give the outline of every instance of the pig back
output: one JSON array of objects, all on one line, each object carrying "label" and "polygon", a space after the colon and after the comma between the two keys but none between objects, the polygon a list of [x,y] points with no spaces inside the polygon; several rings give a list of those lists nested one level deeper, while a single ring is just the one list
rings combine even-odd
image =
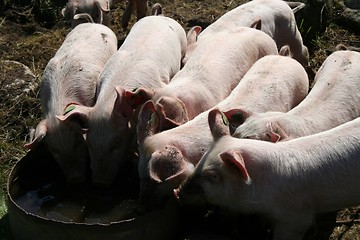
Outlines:
[{"label": "pig back", "polygon": [[296,114],[301,113],[301,115],[311,115],[321,117],[317,112],[321,107],[321,111],[328,112],[325,116],[326,118],[331,117],[334,124],[339,121],[336,116],[338,116],[343,119],[346,118],[350,120],[360,116],[360,97],[360,83],[359,79],[360,73],[360,53],[353,51],[345,50],[343,51],[336,51],[327,57],[316,74],[314,84],[309,94],[303,102],[298,107],[293,109],[291,113]]},{"label": "pig back", "polygon": [[[185,54],[187,42],[186,37],[186,33],[183,27],[178,22],[171,18],[160,15],[158,16],[146,16],[134,24],[121,47],[122,50],[133,51],[137,48],[137,52],[133,57],[141,59],[144,56],[155,62],[163,62],[170,66],[169,61],[175,66],[180,65],[179,61]],[[148,56],[148,52],[152,52],[152,56]],[[173,72],[178,71],[178,68]]]},{"label": "pig back", "polygon": [[228,111],[233,108],[241,108],[251,112],[258,113],[272,111],[287,112],[296,106],[307,96],[309,89],[309,81],[305,70],[299,62],[289,57],[277,55],[267,55],[257,61],[254,64],[244,76],[240,83],[236,86],[228,97],[217,105],[222,111]]},{"label": "pig back", "polygon": [[[98,77],[108,59],[117,51],[117,38],[111,29],[105,26],[98,24],[84,23],[76,27],[68,34],[63,43],[54,56],[49,62],[44,70],[43,79],[41,84],[40,95],[45,112],[51,111],[49,104],[54,103],[61,104],[58,106],[53,106],[53,111],[57,110],[56,114],[62,114],[66,104],[73,102],[90,107],[94,104],[95,92]],[[53,99],[53,101],[48,101],[48,99]]]},{"label": "pig back", "polygon": [[277,54],[277,50],[275,42],[266,34],[256,29],[243,27],[229,31],[225,30],[218,33],[212,37],[202,41],[199,44],[187,61],[183,68],[177,73],[168,85],[157,92],[153,99],[154,103],[164,96],[170,96],[179,99],[184,103],[188,120],[192,119],[200,113],[209,109],[227,97],[230,93],[239,83],[245,74],[256,61],[266,55]]}]

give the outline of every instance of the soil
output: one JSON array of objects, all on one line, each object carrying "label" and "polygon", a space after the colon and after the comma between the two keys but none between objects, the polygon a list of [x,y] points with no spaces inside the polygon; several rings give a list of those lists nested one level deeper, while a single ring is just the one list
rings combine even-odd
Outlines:
[{"label": "soil", "polygon": [[[5,198],[7,177],[13,165],[26,154],[26,150],[23,146],[29,139],[29,129],[35,126],[40,121],[42,114],[38,93],[42,73],[47,63],[59,47],[67,34],[71,29],[63,20],[59,14],[62,5],[54,6],[46,11],[38,11],[34,9],[39,1],[29,1],[28,5],[19,7],[15,4],[5,7],[0,4],[0,126],[0,171],[1,175],[0,180],[1,187],[0,204],[0,239],[10,239],[8,227],[6,210],[3,206]],[[163,7],[163,14],[177,20],[186,30],[195,25],[199,25],[204,28],[226,12],[247,1],[244,0],[204,0],[200,1],[190,0],[158,0]],[[304,35],[304,41],[308,46],[310,54],[310,64],[315,71],[319,68],[327,56],[333,52],[337,44],[341,43],[353,49],[360,49],[360,35],[354,33],[354,29],[342,27],[335,18],[330,21],[323,32],[319,32],[311,39],[307,39]],[[359,206],[320,216],[317,221],[317,228],[310,232],[307,238],[312,239],[360,239],[360,225]],[[240,225],[245,223],[238,219],[221,230],[217,230],[219,218],[215,221],[213,216],[218,210],[213,210],[201,226],[207,225],[204,229],[209,232],[205,235],[201,231],[193,235],[192,239],[244,239]],[[110,26],[117,36],[120,46],[129,31],[121,28],[121,17],[126,5],[124,1],[112,8]],[[229,219],[223,219],[221,226],[225,226]],[[134,16],[129,24],[130,29],[135,20]],[[299,26],[300,31],[305,35],[306,31]],[[301,23],[301,18],[296,20]],[[261,237],[254,239],[266,239]]]}]

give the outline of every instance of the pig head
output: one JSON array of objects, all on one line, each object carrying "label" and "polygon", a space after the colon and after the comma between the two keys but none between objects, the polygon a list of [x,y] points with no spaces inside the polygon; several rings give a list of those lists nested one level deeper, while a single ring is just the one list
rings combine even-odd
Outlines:
[{"label": "pig head", "polygon": [[[169,139],[159,139],[159,141],[154,144],[148,141],[149,137],[160,132],[160,121],[162,120],[158,112],[155,107],[154,103],[150,100],[143,105],[141,109],[141,115],[139,115],[137,137],[138,135],[139,151],[141,151],[138,169],[139,169],[140,183],[140,194],[139,199],[149,205],[155,205],[160,204],[163,199],[161,198],[155,198],[148,194],[154,194],[158,196],[168,196],[167,190],[177,186],[191,173],[194,168],[193,164],[186,160],[186,150],[180,145],[176,145],[176,140],[174,139],[175,144]],[[156,147],[161,144],[161,148]]]},{"label": "pig head", "polygon": [[[232,195],[231,186],[234,184],[237,188],[238,194],[241,195],[242,191],[247,185],[251,184],[251,178],[246,168],[246,164],[240,152],[238,152],[231,150],[225,150],[216,145],[213,146],[205,153],[193,172],[178,188],[173,191],[176,198],[184,204],[200,204],[209,203],[216,204],[223,206],[225,201],[228,204]],[[231,137],[227,118],[222,112],[217,109],[212,109],[208,115],[208,122],[214,142],[215,142],[224,137]],[[226,149],[231,148],[229,145]]]},{"label": "pig head", "polygon": [[[92,181],[99,186],[109,186],[117,175],[121,166],[126,162],[128,158],[125,154],[130,146],[135,133],[135,129],[130,123],[137,105],[131,104],[131,101],[126,98],[132,94],[125,94],[128,91],[118,86],[114,91],[115,96],[115,100],[113,104],[109,106],[102,106],[96,105],[92,107],[80,106],[77,107],[72,111],[61,117],[62,122],[69,122],[73,121],[79,123],[83,122],[87,126],[82,130],[87,134],[86,141],[92,161],[90,161],[90,167],[92,171]],[[103,110],[108,107],[107,111]],[[100,143],[99,139],[103,139]]]}]

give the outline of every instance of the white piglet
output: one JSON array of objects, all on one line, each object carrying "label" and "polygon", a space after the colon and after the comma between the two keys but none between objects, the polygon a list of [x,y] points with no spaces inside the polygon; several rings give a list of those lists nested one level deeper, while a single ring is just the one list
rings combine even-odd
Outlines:
[{"label": "white piglet", "polygon": [[175,196],[184,204],[201,204],[205,202],[217,205],[234,213],[260,214],[269,220],[274,240],[300,240],[312,225],[316,214],[335,211],[360,204],[360,186],[358,182],[360,175],[360,117],[330,130],[320,133],[276,144],[259,140],[241,139],[231,137],[228,126],[224,124],[224,115],[216,108],[209,113],[209,125],[215,142],[198,164],[194,172],[178,189],[174,190]]},{"label": "white piglet", "polygon": [[108,185],[112,183],[121,167],[127,160],[128,149],[135,135],[135,128],[137,117],[135,110],[144,102],[142,94],[134,94],[135,89],[141,87],[153,90],[161,88],[167,85],[172,77],[180,70],[181,60],[185,53],[186,47],[186,33],[179,23],[172,19],[164,16],[147,16],[138,21],[132,28],[129,34],[117,52],[110,58],[100,76],[96,104],[92,107],[77,108],[65,115],[63,121],[74,118],[88,123],[87,143],[89,147],[92,175],[92,181],[99,185]]},{"label": "white piglet", "polygon": [[154,103],[161,117],[159,126],[161,130],[169,129],[182,124],[192,119],[201,113],[209,109],[227,97],[230,93],[238,84],[249,69],[257,60],[267,55],[277,55],[278,53],[275,42],[266,34],[261,31],[251,28],[244,27],[235,29],[232,31],[224,31],[213,36],[201,42],[195,50],[191,57],[182,69],[178,72],[167,86],[157,91],[151,93],[146,89],[139,89],[140,93],[146,94],[150,96],[153,95],[151,99]]},{"label": "white piglet", "polygon": [[[254,26],[266,33],[274,39],[279,50],[285,45],[289,46],[292,56],[297,60],[305,67],[307,71],[310,70],[308,59],[308,50],[306,46],[304,46],[301,34],[297,27],[297,25],[294,13],[305,6],[302,2],[291,2],[291,3],[281,0],[254,0],[243,4],[231,10],[223,15],[213,23],[208,26],[204,31],[200,32],[200,28],[196,27],[189,30],[188,35],[189,39],[190,39],[187,53],[184,62],[186,62],[189,56],[199,43],[204,40],[213,36],[219,32],[228,29],[233,29],[239,27],[249,27]],[[293,10],[289,5],[294,6]]]},{"label": "white piglet", "polygon": [[275,142],[280,141],[285,141],[294,138],[309,135],[330,129],[360,116],[360,52],[344,50],[346,51],[336,51],[328,56],[318,71],[315,78],[315,83],[312,89],[306,98],[296,107],[287,113],[277,112],[273,112],[248,114],[248,117],[243,124],[238,127],[234,134],[235,137],[257,139]]},{"label": "white piglet", "polygon": [[40,122],[37,126],[31,137],[31,141],[25,146],[33,150],[41,141],[44,138],[52,154],[63,170],[66,177],[69,182],[80,182],[85,180],[85,171],[87,167],[88,159],[88,150],[83,135],[83,127],[81,124],[71,121],[64,123],[60,120],[65,114],[80,106],[93,106],[95,102],[96,85],[100,74],[109,58],[117,51],[117,38],[110,28],[99,24],[86,23],[76,27],[69,33],[61,46],[45,68],[40,88],[40,97],[45,119]]},{"label": "white piglet", "polygon": [[[190,175],[205,151],[211,146],[212,138],[207,119],[209,109],[188,122],[178,127],[165,131],[159,132],[159,114],[151,102],[147,102],[142,109],[139,116],[138,131],[138,137],[140,154],[139,165],[140,187],[140,199],[148,203],[152,202],[156,203],[172,194],[172,189],[178,186],[186,177]],[[233,121],[240,125],[245,117],[243,114],[248,112],[287,111],[294,107],[306,97],[309,87],[307,75],[301,64],[292,58],[276,55],[267,55],[260,59],[253,65],[230,95],[214,107],[227,112],[227,116]],[[238,126],[234,125],[232,129]]]}]

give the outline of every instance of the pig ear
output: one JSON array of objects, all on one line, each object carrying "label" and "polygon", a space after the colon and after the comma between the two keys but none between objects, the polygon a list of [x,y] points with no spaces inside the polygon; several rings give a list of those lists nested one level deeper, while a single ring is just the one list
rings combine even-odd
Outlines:
[{"label": "pig ear", "polygon": [[96,1],[96,3],[100,10],[104,11],[105,12],[109,12],[110,10],[109,0],[103,1],[105,0],[100,0],[102,1]]},{"label": "pig ear", "polygon": [[145,140],[146,137],[153,135],[159,132],[160,130],[160,125],[159,114],[155,108],[155,107],[154,103],[150,100],[149,99],[142,107],[139,113],[137,128],[138,142],[141,143]]},{"label": "pig ear", "polygon": [[129,121],[132,117],[133,113],[133,109],[129,104],[126,98],[125,93],[125,89],[121,87],[116,87],[115,89],[117,96],[114,105],[111,117],[111,119],[115,125],[119,123],[121,124],[121,123]]},{"label": "pig ear", "polygon": [[268,132],[266,133],[269,138],[269,142],[270,141],[274,143],[275,143],[286,138],[288,138],[288,136],[285,132],[284,130],[278,123],[272,122],[267,124]]},{"label": "pig ear", "polygon": [[245,120],[250,116],[250,112],[240,109],[232,109],[230,110],[222,113],[226,116],[229,122],[229,126],[230,134],[232,135],[239,126],[244,123]]},{"label": "pig ear", "polygon": [[65,109],[63,115],[57,115],[56,118],[62,122],[64,123],[71,124],[74,126],[78,127],[81,131],[81,132],[86,133],[88,129],[88,122],[89,116],[91,109],[90,107],[82,106],[75,104],[69,104]]},{"label": "pig ear", "polygon": [[229,122],[226,116],[218,109],[214,109],[210,111],[208,115],[208,123],[213,137],[215,141],[222,137],[222,136],[229,135],[230,135],[229,124]]},{"label": "pig ear", "polygon": [[156,105],[159,112],[160,120],[160,130],[165,130],[173,128],[182,124],[188,121],[188,114],[185,105],[180,99],[165,96],[161,98],[160,98]]},{"label": "pig ear", "polygon": [[201,26],[195,26],[193,27],[188,31],[187,36],[187,45],[190,45],[196,42],[197,41],[197,37],[200,33],[202,30]]},{"label": "pig ear", "polygon": [[34,150],[45,136],[46,136],[47,130],[47,120],[45,119],[41,121],[40,121],[35,130],[33,129],[31,130],[30,135],[30,142],[23,146],[31,150]]},{"label": "pig ear", "polygon": [[259,18],[255,20],[250,26],[252,28],[254,28],[258,30],[261,30],[262,22],[261,24],[261,19]]},{"label": "pig ear", "polygon": [[236,170],[239,174],[244,180],[244,181],[249,183],[250,179],[250,177],[246,169],[244,159],[240,152],[231,150],[229,150],[220,154],[220,158],[221,158],[225,165],[233,170]]},{"label": "pig ear", "polygon": [[125,90],[125,96],[126,100],[130,106],[134,109],[140,106],[153,97],[155,93],[153,90],[141,88],[137,88],[139,89],[135,89],[132,91]]},{"label": "pig ear", "polygon": [[283,45],[279,51],[279,55],[284,56],[291,57],[290,47],[288,45],[284,45],[284,47]]}]

